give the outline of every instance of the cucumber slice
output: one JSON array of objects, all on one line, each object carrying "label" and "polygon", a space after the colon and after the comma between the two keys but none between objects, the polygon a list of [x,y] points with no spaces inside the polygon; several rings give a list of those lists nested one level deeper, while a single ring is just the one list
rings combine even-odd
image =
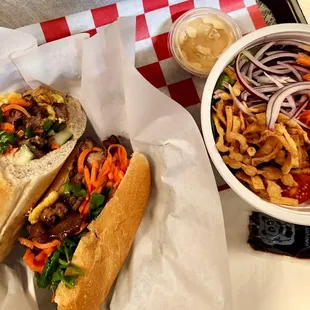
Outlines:
[{"label": "cucumber slice", "polygon": [[28,145],[24,145],[26,144],[22,145],[19,151],[16,155],[16,163],[22,165],[26,164],[32,160],[33,158],[34,160],[34,155],[27,146]]},{"label": "cucumber slice", "polygon": [[54,130],[50,130],[48,133],[48,136],[54,136],[55,134]]},{"label": "cucumber slice", "polygon": [[66,143],[72,136],[73,135],[71,131],[66,127],[66,128],[61,131],[57,133],[49,139],[49,144],[55,144],[59,146],[60,146]]}]

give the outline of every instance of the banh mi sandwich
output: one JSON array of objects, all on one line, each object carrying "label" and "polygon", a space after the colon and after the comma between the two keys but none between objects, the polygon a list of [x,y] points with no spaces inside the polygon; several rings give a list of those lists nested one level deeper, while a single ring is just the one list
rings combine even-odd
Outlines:
[{"label": "banh mi sandwich", "polygon": [[37,89],[27,91],[22,94],[12,93],[0,96],[0,263],[10,251],[12,246],[25,222],[25,215],[41,197],[52,182],[61,167],[74,148],[77,141],[84,132],[86,125],[86,117],[78,100],[46,87],[41,87]]},{"label": "banh mi sandwich", "polygon": [[126,150],[114,135],[103,142],[100,148],[91,138],[87,138],[84,142],[77,146],[65,164],[40,203],[33,208],[29,214],[27,228],[29,236],[19,238],[20,243],[27,247],[23,260],[36,274],[38,287],[51,289],[54,295],[52,300],[58,304],[58,309],[98,310],[104,301],[128,254],[136,232],[143,217],[149,196],[151,183],[150,178],[150,169],[148,161],[144,155],[134,152],[129,160]]}]

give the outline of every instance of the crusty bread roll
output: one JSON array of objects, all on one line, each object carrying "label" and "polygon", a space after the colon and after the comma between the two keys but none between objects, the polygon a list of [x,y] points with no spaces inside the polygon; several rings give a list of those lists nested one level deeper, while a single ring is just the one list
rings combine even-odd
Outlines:
[{"label": "crusty bread roll", "polygon": [[133,153],[132,159],[122,182],[97,219],[91,222],[88,227],[90,231],[81,239],[73,256],[72,263],[81,268],[84,272],[84,276],[79,276],[76,282],[75,287],[71,289],[60,283],[56,291],[55,301],[58,305],[58,309],[63,310],[98,310],[103,303],[127,256],[135,236],[137,230],[144,215],[145,208],[149,197],[151,184],[150,169],[148,161],[144,155],[137,153]]},{"label": "crusty bread roll", "polygon": [[72,139],[59,148],[47,154],[42,158],[33,160],[25,165],[16,165],[9,157],[0,155],[0,263],[10,251],[22,227],[26,221],[25,215],[31,209],[44,193],[51,183],[59,171],[61,167],[74,148],[78,139],[80,138],[84,131],[86,126],[86,116],[81,107],[79,101],[68,95],[66,99],[69,115],[68,126],[73,134]]}]

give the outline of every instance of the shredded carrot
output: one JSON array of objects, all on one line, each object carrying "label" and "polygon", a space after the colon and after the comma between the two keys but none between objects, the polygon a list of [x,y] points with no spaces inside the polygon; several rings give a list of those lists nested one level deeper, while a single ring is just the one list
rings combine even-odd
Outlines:
[{"label": "shredded carrot", "polygon": [[60,148],[61,147],[57,144],[53,143],[51,145],[51,149],[54,150],[56,150]]},{"label": "shredded carrot", "polygon": [[83,211],[82,216],[83,218],[87,218],[88,215],[90,210],[90,205],[91,204],[87,203]]},{"label": "shredded carrot", "polygon": [[93,147],[92,150],[98,152],[102,152],[103,150],[101,148],[97,147]]},{"label": "shredded carrot", "polygon": [[84,170],[84,163],[87,156],[87,155],[93,151],[92,149],[86,149],[82,151],[78,158],[78,172],[82,174],[83,174]]},{"label": "shredded carrot", "polygon": [[0,129],[7,132],[12,133],[16,132],[15,131],[15,126],[13,124],[9,123],[1,123],[0,125]]},{"label": "shredded carrot", "polygon": [[55,301],[56,293],[57,292],[53,292],[53,294],[51,300],[52,303]]},{"label": "shredded carrot", "polygon": [[99,162],[96,160],[94,160],[92,164],[92,166],[93,166],[97,169],[99,169]]},{"label": "shredded carrot", "polygon": [[91,184],[94,185],[97,177],[98,168],[96,168],[96,167],[93,163],[91,171]]},{"label": "shredded carrot", "polygon": [[301,53],[300,54],[299,52],[298,57],[296,60],[297,63],[302,65],[309,66],[310,66],[310,57],[308,55]]},{"label": "shredded carrot", "polygon": [[[117,144],[114,144],[108,147],[108,154],[106,159],[103,165],[99,168],[96,181],[91,183],[97,188],[102,187],[108,180],[107,186],[116,187],[118,186],[120,182],[123,178],[129,164],[129,160],[127,158],[127,153],[125,148],[121,145]],[[112,157],[111,150],[117,148],[117,150],[113,152],[113,156]]]},{"label": "shredded carrot", "polygon": [[10,98],[9,100],[9,104],[19,105],[24,107],[28,107],[32,104],[24,99],[20,98]]},{"label": "shredded carrot", "polygon": [[4,152],[4,154],[8,154],[12,152],[13,148],[14,147],[10,144],[9,143],[8,147]]},{"label": "shredded carrot", "polygon": [[90,173],[89,169],[86,167],[84,167],[84,174],[86,185],[87,185],[88,193],[91,193],[92,189],[92,187]]},{"label": "shredded carrot", "polygon": [[11,152],[9,152],[13,155],[18,152],[19,148],[17,146],[16,148],[12,148]]},{"label": "shredded carrot", "polygon": [[102,175],[104,176],[99,177],[99,173],[97,179],[94,183],[95,188],[98,188],[103,187],[101,186],[107,182],[107,175]]},{"label": "shredded carrot", "polygon": [[121,181],[124,177],[124,173],[121,169],[118,173],[118,177]]},{"label": "shredded carrot", "polygon": [[31,249],[28,248],[25,253],[23,257],[24,262],[25,262],[30,269],[36,272],[42,273],[45,264],[35,261],[35,256]]},{"label": "shredded carrot", "polygon": [[34,259],[35,259],[35,261],[41,262],[45,262],[43,263],[45,264],[48,257],[46,253],[42,250],[38,255],[36,255]]},{"label": "shredded carrot", "polygon": [[79,213],[82,214],[85,207],[88,202],[89,201],[85,199],[84,201],[79,208]]},{"label": "shredded carrot", "polygon": [[115,188],[116,190],[119,185],[121,181],[121,180],[117,181],[113,186],[114,190]]},{"label": "shredded carrot", "polygon": [[79,231],[74,235],[76,235],[80,233],[87,227],[88,223],[87,222],[83,222],[80,227]]},{"label": "shredded carrot", "polygon": [[48,248],[41,250],[45,252],[44,253],[48,256],[50,256],[54,251],[57,247],[51,247],[49,248]]},{"label": "shredded carrot", "polygon": [[33,132],[37,134],[42,134],[44,132],[43,129],[37,129]]},{"label": "shredded carrot", "polygon": [[304,75],[303,78],[304,80],[309,81],[310,81],[310,73],[308,73]]},{"label": "shredded carrot", "polygon": [[24,136],[24,131],[23,130],[19,130],[17,133],[17,135],[20,139],[21,138]]},{"label": "shredded carrot", "polygon": [[39,243],[35,241],[34,242],[34,246],[39,249],[46,249],[52,247],[58,246],[60,245],[60,241],[56,239],[52,241],[47,243],[41,244],[43,243]]},{"label": "shredded carrot", "polygon": [[110,172],[108,175],[109,180],[113,180],[113,172]]},{"label": "shredded carrot", "polygon": [[18,110],[24,114],[25,114],[29,119],[30,115],[27,111],[26,109],[21,106],[15,104],[11,104],[9,105],[4,107],[2,110],[4,113],[9,111],[13,109],[14,109]]},{"label": "shredded carrot", "polygon": [[95,188],[92,193],[101,193],[102,191],[102,186]]},{"label": "shredded carrot", "polygon": [[113,179],[114,181],[118,181],[119,179],[118,174],[120,170],[119,170],[117,166],[114,170],[113,175]]},{"label": "shredded carrot", "polygon": [[19,242],[23,245],[31,249],[35,248],[34,247],[34,243],[32,241],[22,237],[21,237],[17,239],[20,241]]}]

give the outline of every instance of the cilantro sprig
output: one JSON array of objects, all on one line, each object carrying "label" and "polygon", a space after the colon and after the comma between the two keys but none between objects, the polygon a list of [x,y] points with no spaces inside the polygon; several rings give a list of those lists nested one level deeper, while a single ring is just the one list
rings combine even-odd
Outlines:
[{"label": "cilantro sprig", "polygon": [[15,142],[16,141],[16,137],[15,134],[11,133],[8,133],[4,131],[0,131],[0,153],[3,153],[9,146],[9,144],[11,144]]},{"label": "cilantro sprig", "polygon": [[86,197],[87,193],[85,189],[84,190],[81,186],[68,182],[63,185],[63,189],[62,193],[65,195],[67,195],[72,196],[77,198],[80,197]]},{"label": "cilantro sprig", "polygon": [[110,198],[113,192],[113,188],[111,187],[106,187],[101,194],[97,193],[93,193],[91,196],[90,203],[90,211],[89,216],[90,220],[96,219],[99,214],[100,214],[109,198]]},{"label": "cilantro sprig", "polygon": [[[82,270],[77,266],[73,265],[71,262],[73,254],[77,247],[80,240],[88,231],[85,231],[73,237],[64,239],[60,247],[56,249],[53,253],[48,259],[44,267],[42,274],[36,273],[37,283],[40,288],[51,288],[55,291],[60,282],[63,282],[66,286],[70,288],[74,287],[76,278],[84,274]],[[68,269],[71,271],[69,275],[65,275],[65,271]]]}]

